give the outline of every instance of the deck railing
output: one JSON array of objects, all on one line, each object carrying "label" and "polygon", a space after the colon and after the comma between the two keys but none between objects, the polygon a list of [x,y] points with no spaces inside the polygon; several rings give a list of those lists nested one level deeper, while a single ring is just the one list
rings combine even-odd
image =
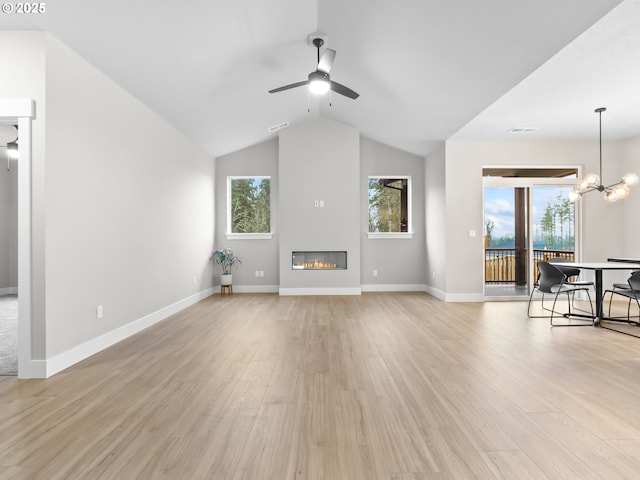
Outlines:
[{"label": "deck railing", "polygon": [[[516,248],[485,248],[485,282],[493,284],[512,284],[516,282]],[[533,258],[530,267],[534,269],[534,278],[538,277],[537,264],[538,261],[547,261],[554,257],[561,257],[574,261],[574,250],[559,250],[533,249]]]}]

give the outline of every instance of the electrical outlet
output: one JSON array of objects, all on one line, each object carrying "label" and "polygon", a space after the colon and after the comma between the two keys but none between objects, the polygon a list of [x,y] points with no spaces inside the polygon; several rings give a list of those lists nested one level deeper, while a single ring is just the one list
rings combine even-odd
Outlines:
[{"label": "electrical outlet", "polygon": [[373,276],[376,277],[378,276],[378,271],[379,270],[375,269],[373,271]]},{"label": "electrical outlet", "polygon": [[195,275],[192,279],[192,282],[194,286],[197,284],[197,280]]},{"label": "electrical outlet", "polygon": [[314,202],[314,206],[317,207],[321,206],[320,205],[320,201],[316,200]]},{"label": "electrical outlet", "polygon": [[260,271],[259,274],[260,277],[264,277],[264,271]]},{"label": "electrical outlet", "polygon": [[432,277],[435,281],[436,277],[436,273],[434,270],[432,273]]},{"label": "electrical outlet", "polygon": [[96,307],[96,317],[99,319],[103,318],[103,307],[104,306],[100,305]]},{"label": "electrical outlet", "polygon": [[260,272],[259,271],[255,271],[255,277],[259,277],[260,276]]}]

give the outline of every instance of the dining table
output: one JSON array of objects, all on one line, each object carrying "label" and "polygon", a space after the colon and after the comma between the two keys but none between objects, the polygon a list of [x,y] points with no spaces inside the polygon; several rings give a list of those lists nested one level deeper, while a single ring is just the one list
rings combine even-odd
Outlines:
[{"label": "dining table", "polygon": [[603,318],[603,271],[608,270],[616,271],[625,270],[634,270],[640,268],[640,261],[636,262],[626,261],[620,261],[621,259],[610,258],[607,262],[570,262],[562,263],[562,267],[574,267],[583,270],[592,270],[595,274],[595,280],[594,284],[596,297],[595,301],[596,305],[595,311],[596,315],[593,322],[593,326],[599,326]]}]

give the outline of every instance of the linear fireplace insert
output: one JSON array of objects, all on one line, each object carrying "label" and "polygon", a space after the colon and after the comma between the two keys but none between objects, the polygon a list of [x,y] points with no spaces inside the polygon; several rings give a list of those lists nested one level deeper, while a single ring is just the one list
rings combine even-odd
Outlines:
[{"label": "linear fireplace insert", "polygon": [[292,269],[297,270],[347,270],[347,251],[294,251],[292,254]]}]

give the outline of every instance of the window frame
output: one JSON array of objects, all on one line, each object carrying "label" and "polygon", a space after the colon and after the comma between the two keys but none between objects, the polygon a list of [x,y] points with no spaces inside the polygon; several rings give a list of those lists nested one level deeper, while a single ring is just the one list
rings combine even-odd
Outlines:
[{"label": "window frame", "polygon": [[[411,175],[369,175],[367,178],[366,190],[367,194],[367,235],[369,239],[412,239],[414,234],[413,230],[412,209],[412,179]],[[407,232],[369,232],[369,217],[370,213],[369,194],[369,184],[372,179],[382,179],[407,180]]]},{"label": "window frame", "polygon": [[227,240],[232,240],[236,239],[240,240],[257,240],[272,239],[271,210],[272,201],[270,188],[269,203],[269,214],[270,212],[269,224],[270,232],[250,233],[238,233],[232,232],[232,216],[231,212],[232,202],[232,180],[255,179],[269,179],[271,187],[272,176],[268,175],[231,175],[227,177],[227,196],[226,215],[227,219],[226,236]]}]

